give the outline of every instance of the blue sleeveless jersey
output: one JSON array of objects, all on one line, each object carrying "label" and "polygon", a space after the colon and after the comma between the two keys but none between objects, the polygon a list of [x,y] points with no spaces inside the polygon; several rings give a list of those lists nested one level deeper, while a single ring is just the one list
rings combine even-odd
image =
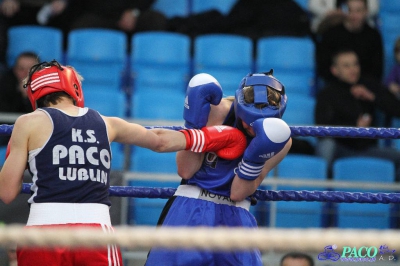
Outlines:
[{"label": "blue sleeveless jersey", "polygon": [[[238,166],[239,162],[242,160],[242,156],[234,160],[225,160],[218,157],[215,153],[211,152],[212,153],[206,153],[200,169],[195,173],[193,177],[187,180],[187,184],[196,185],[201,188],[205,189],[210,192],[220,195],[230,197],[231,184],[235,176],[235,170]],[[233,104],[226,119],[227,121],[230,116],[234,116]],[[228,123],[227,124],[225,120],[224,125],[235,126],[236,122]],[[247,138],[247,146],[249,143],[252,138]]]},{"label": "blue sleeveless jersey", "polygon": [[53,131],[50,137],[43,147],[30,152],[29,159],[29,170],[32,174],[33,182],[31,189],[33,194],[28,201],[30,203],[98,203],[111,205],[108,195],[110,170],[111,166],[111,151],[105,122],[97,111],[85,108],[85,113],[80,116],[70,116],[59,110],[54,108],[44,108],[40,109],[46,113],[52,121],[53,125]]}]

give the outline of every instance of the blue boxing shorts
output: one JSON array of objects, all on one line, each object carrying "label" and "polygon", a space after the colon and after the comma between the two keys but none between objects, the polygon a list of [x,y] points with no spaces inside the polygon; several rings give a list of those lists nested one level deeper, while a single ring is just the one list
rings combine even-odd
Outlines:
[{"label": "blue boxing shorts", "polygon": [[[164,219],[162,226],[203,226],[216,227],[220,226],[239,227],[252,227],[257,228],[257,224],[255,218],[248,210],[251,203],[247,200],[240,202],[232,202],[229,198],[213,194],[206,191],[195,186],[187,185],[180,185],[175,194],[175,198]],[[145,266],[157,266],[161,265],[166,266],[235,266],[262,266],[261,252],[257,249],[242,251],[220,252],[222,251],[215,252],[208,250],[152,248],[149,254]]]}]

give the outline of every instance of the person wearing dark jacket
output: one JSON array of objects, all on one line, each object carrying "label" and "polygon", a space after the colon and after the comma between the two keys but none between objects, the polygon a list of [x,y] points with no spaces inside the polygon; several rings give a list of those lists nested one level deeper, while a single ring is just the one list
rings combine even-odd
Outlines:
[{"label": "person wearing dark jacket", "polygon": [[348,10],[344,22],[325,31],[322,35],[317,38],[316,53],[317,71],[318,77],[325,81],[329,81],[332,77],[330,70],[332,56],[338,51],[344,49],[353,49],[357,54],[363,76],[377,79],[379,82],[382,81],[383,69],[383,47],[381,33],[375,28],[371,27],[368,23],[368,9],[366,0],[347,0],[346,6]]},{"label": "person wearing dark jacket", "polygon": [[[39,57],[35,53],[31,52],[23,52],[17,57],[15,65],[4,74],[0,79],[1,88],[0,91],[0,112],[7,113],[17,113],[24,114],[33,111],[29,100],[27,96],[26,91],[23,87],[23,80],[28,74],[31,67],[39,62]],[[10,136],[0,136],[0,145],[7,145]],[[14,124],[7,121],[0,121],[0,124]]]},{"label": "person wearing dark jacket", "polygon": [[221,33],[241,35],[256,40],[263,37],[278,35],[293,36],[311,36],[310,24],[310,20],[307,12],[300,7],[294,0],[237,0],[227,14],[223,14],[216,9],[212,9],[185,17],[175,17],[168,19],[168,30],[185,34],[195,37],[198,35],[210,33]]},{"label": "person wearing dark jacket", "polygon": [[80,28],[87,28],[91,27],[121,30],[129,34],[141,31],[158,30],[166,30],[166,19],[164,15],[156,11],[151,8],[155,0],[137,0],[133,1],[127,0],[115,0],[111,1],[103,0],[70,0],[67,7],[66,12],[69,18],[70,30]]},{"label": "person wearing dark jacket", "polygon": [[[360,66],[357,55],[353,50],[341,50],[334,55],[331,71],[334,78],[318,93],[315,111],[315,120],[317,125],[328,126],[361,127],[375,127],[378,125],[376,115],[378,110],[388,115],[400,117],[400,101],[390,93],[390,91],[374,79],[364,78],[361,74]],[[387,147],[378,146],[378,139],[354,138],[323,138],[318,141],[316,149],[316,154],[325,158],[330,166],[335,159],[346,156],[364,156],[377,157],[390,160],[395,163],[397,171],[397,180],[400,181],[400,151]]]}]

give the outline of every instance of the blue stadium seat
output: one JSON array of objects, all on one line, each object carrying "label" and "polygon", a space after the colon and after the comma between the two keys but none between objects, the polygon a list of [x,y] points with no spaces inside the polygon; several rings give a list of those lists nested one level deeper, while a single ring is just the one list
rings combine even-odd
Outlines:
[{"label": "blue stadium seat", "polygon": [[[395,179],[395,169],[394,164],[390,161],[378,158],[364,157],[348,157],[337,159],[333,164],[333,179],[336,181],[374,182],[385,183],[393,183]],[[376,229],[389,229],[391,226],[391,204],[381,204],[345,203],[337,203],[337,226],[340,228]],[[379,191],[371,189],[347,189],[344,191],[353,192],[370,192],[374,193],[381,192],[389,192],[387,191]]]},{"label": "blue stadium seat", "polygon": [[283,118],[288,125],[315,125],[314,116],[314,112],[316,101],[314,97],[308,96],[306,95],[287,92],[288,102]]},{"label": "blue stadium seat", "polygon": [[309,0],[294,0],[302,9],[308,12],[309,8],[308,9],[308,4]]},{"label": "blue stadium seat", "polygon": [[228,14],[232,7],[236,4],[237,0],[192,0],[192,7],[191,11],[194,15],[195,14],[207,11],[214,9],[218,10],[221,13],[225,15]]},{"label": "blue stadium seat", "polygon": [[292,72],[279,72],[275,71],[274,75],[278,80],[282,82],[285,87],[285,91],[290,95],[294,93],[299,94],[303,94],[307,96],[313,96],[313,91],[315,87],[315,80],[314,76],[302,72],[298,73]]},{"label": "blue stadium seat", "polygon": [[111,145],[112,155],[112,159],[111,170],[118,171],[123,171],[124,169],[125,160],[124,145],[116,142],[112,142]]},{"label": "blue stadium seat", "polygon": [[381,0],[379,3],[379,11],[381,15],[379,16],[383,16],[383,14],[390,13],[395,13],[399,14],[400,10],[400,3],[399,1],[387,0]]},{"label": "blue stadium seat", "polygon": [[[157,153],[150,150],[135,146],[132,150],[130,170],[139,174],[139,177],[141,172],[146,173],[163,174],[176,174],[177,170],[175,159],[176,153]],[[130,214],[129,223],[137,225],[150,225],[155,226],[163,207],[167,200],[163,199],[135,198],[130,199]],[[180,179],[177,175],[176,182],[172,181],[157,181],[135,180],[129,182],[129,185],[133,186],[154,187],[171,187],[175,188],[179,185]]]},{"label": "blue stadium seat", "polygon": [[[276,227],[297,227],[301,228],[314,227],[324,227],[324,204],[321,202],[308,202],[280,201],[275,203],[277,212],[276,215]],[[300,155],[288,154],[277,167],[277,177],[280,179],[307,179],[323,181],[327,180],[327,164],[324,159],[316,156],[306,155]],[[276,190],[293,190],[297,191],[302,190],[307,190],[311,191],[320,190],[326,190],[318,187],[306,186],[290,186],[278,186]]]},{"label": "blue stadium seat", "polygon": [[[394,46],[395,42],[400,36],[400,27],[397,25],[400,25],[400,17],[398,13],[388,12],[381,12],[379,20],[380,29],[384,48],[384,78],[389,74],[389,72],[395,64]],[[396,2],[395,0],[391,2]]]},{"label": "blue stadium seat", "polygon": [[[168,199],[150,198],[131,198],[129,201],[129,206],[128,223],[133,225],[137,225],[156,226],[158,220],[164,206]],[[168,181],[158,181],[160,182],[152,181],[136,180],[128,182],[130,186],[140,187],[161,188],[178,188],[180,179],[177,177],[178,181],[174,182]]]},{"label": "blue stadium seat", "polygon": [[0,148],[0,165],[3,165],[5,161],[5,158],[7,146],[3,146],[1,147]]},{"label": "blue stadium seat", "polygon": [[76,29],[69,32],[68,39],[68,47],[66,55],[67,63],[73,66],[85,78],[85,84],[101,87],[107,90],[116,91],[121,89],[124,72],[127,64],[127,37],[124,32],[115,30],[95,28],[97,29],[87,28],[85,29]]},{"label": "blue stadium seat", "polygon": [[132,114],[132,118],[136,119],[159,120],[183,120],[183,108],[184,104],[185,96],[184,92],[179,91],[175,92],[171,92],[165,93],[162,87],[161,89],[144,90],[140,90],[135,92],[132,96],[131,106]]},{"label": "blue stadium seat", "polygon": [[134,91],[155,89],[162,88],[166,91],[171,90],[168,93],[175,91],[185,92],[190,71],[190,38],[185,35],[177,33],[152,31],[153,32],[141,32],[133,35],[131,40],[132,48],[131,58],[130,59],[134,84]]},{"label": "blue stadium seat", "polygon": [[50,61],[55,59],[63,64],[63,38],[62,31],[55,28],[39,26],[26,25],[24,26],[16,26],[9,28],[8,33],[7,62],[10,67],[13,66],[18,55],[22,52],[35,52],[39,56],[41,61]]},{"label": "blue stadium seat", "polygon": [[[270,37],[260,38],[257,43],[256,64],[256,72],[264,72],[274,68],[274,75],[279,79],[279,75],[291,75],[291,77],[301,77],[301,80],[305,80],[305,84],[301,85],[313,85],[315,78],[315,45],[311,38],[307,37],[283,36],[272,36]],[[313,95],[314,91],[312,86],[310,86],[303,94]],[[292,90],[297,91],[301,89],[294,87],[292,88],[287,84],[287,91],[290,92]],[[282,82],[285,86],[285,78],[281,78]],[[288,84],[290,84],[289,79]]]},{"label": "blue stadium seat", "polygon": [[218,80],[221,85],[225,95],[234,95],[235,92],[242,78],[248,73],[252,72],[253,66],[253,44],[251,39],[243,36],[224,34],[205,34],[197,37],[194,41],[194,56],[193,61],[195,74],[202,73],[207,73],[213,75]]},{"label": "blue stadium seat", "polygon": [[[288,99],[288,103],[285,112],[283,116],[283,120],[290,126],[311,126],[315,125],[314,116],[314,110],[316,102],[315,98],[311,96],[303,94],[293,93],[287,92]],[[317,139],[313,137],[301,137],[296,137],[296,138],[307,141],[313,146],[315,146]]]},{"label": "blue stadium seat", "polygon": [[[94,109],[98,111],[103,115],[107,116],[126,117],[126,109],[127,103],[125,94],[121,91],[104,90],[104,89],[93,86],[91,87],[83,85],[84,87],[85,106]],[[85,81],[82,82],[85,83]]]},{"label": "blue stadium seat", "polygon": [[190,14],[189,1],[187,0],[156,0],[152,7],[153,9],[162,13],[168,18],[171,18],[177,16],[185,17],[189,15]]}]

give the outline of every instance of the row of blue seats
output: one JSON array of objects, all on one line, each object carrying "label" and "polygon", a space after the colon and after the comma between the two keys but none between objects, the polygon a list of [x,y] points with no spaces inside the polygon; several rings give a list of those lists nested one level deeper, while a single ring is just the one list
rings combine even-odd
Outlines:
[{"label": "row of blue seats", "polygon": [[[242,77],[246,74],[253,71],[268,71],[273,68],[278,78],[287,82],[286,86],[293,91],[312,94],[315,75],[314,44],[311,38],[303,37],[276,36],[260,39],[254,48],[252,39],[243,36],[223,34],[212,34],[200,36],[193,40],[194,51],[192,56],[191,48],[192,44],[189,36],[170,32],[143,32],[135,34],[130,41],[132,45],[132,52],[127,55],[127,36],[121,31],[102,29],[81,29],[71,31],[68,36],[68,47],[64,54],[62,46],[62,34],[58,29],[36,26],[19,26],[9,29],[9,42],[7,56],[9,65],[12,65],[16,58],[21,52],[29,50],[36,52],[43,60],[49,60],[56,59],[74,66],[84,77],[86,86],[108,89],[118,89],[122,86],[130,86],[129,81],[133,81],[134,89],[146,89],[163,86],[163,89],[184,90],[190,74],[195,73],[206,72],[216,76],[228,95],[232,95]],[[256,58],[253,57],[256,49]]]},{"label": "row of blue seats", "polygon": [[[169,32],[145,32],[135,34],[131,40],[133,51],[127,55],[127,37],[123,32],[103,29],[85,29],[75,30],[70,33],[68,40],[69,44],[66,53],[62,49],[62,35],[59,30],[50,28],[34,26],[19,26],[9,29],[8,61],[11,66],[20,52],[31,50],[38,53],[42,60],[56,59],[64,63],[72,65],[85,77],[84,87],[108,90],[120,90],[122,87],[130,91],[158,89],[162,86],[163,91],[170,90],[183,93],[189,77],[194,74],[204,72],[214,75],[220,82],[226,95],[233,95],[238,83],[244,74],[255,71],[260,72],[273,68],[278,79],[282,80],[286,87],[288,92],[301,93],[313,96],[316,90],[315,81],[315,47],[311,38],[303,37],[278,36],[261,38],[254,48],[251,39],[242,36],[222,34],[212,34],[200,36],[193,40],[194,52],[191,56],[191,41],[188,36]],[[386,50],[391,51],[386,53],[385,68],[386,74],[394,63],[391,46],[386,46]],[[29,38],[29,42],[24,41]]]},{"label": "row of blue seats", "polygon": [[[381,229],[394,228],[398,226],[399,210],[392,204],[337,203],[284,201],[274,202],[258,201],[257,205],[251,207],[251,212],[255,215],[260,226],[293,227],[307,228],[312,227],[368,228]],[[333,169],[333,180],[351,182],[377,182],[390,185],[395,181],[395,170],[392,162],[380,159],[365,157],[351,157],[339,159],[335,162]],[[323,159],[315,156],[289,154],[270,174],[268,178],[275,177],[279,180],[302,179],[313,182],[327,181],[327,164]],[[135,198],[130,200],[129,223],[139,225],[155,225],[159,215],[166,200],[160,199],[151,199]],[[176,167],[174,161],[174,155],[169,156],[169,163],[155,166],[145,152],[140,152],[133,171],[140,172],[168,173],[172,174],[176,173]],[[328,188],[309,185],[297,186],[282,185],[274,186],[262,186],[261,189],[284,190],[295,190],[322,191],[333,190],[337,191],[381,193],[394,192],[389,190]],[[163,182],[134,180],[129,185],[153,187],[177,187],[179,182],[168,181]],[[158,162],[164,161],[161,158]]]}]

